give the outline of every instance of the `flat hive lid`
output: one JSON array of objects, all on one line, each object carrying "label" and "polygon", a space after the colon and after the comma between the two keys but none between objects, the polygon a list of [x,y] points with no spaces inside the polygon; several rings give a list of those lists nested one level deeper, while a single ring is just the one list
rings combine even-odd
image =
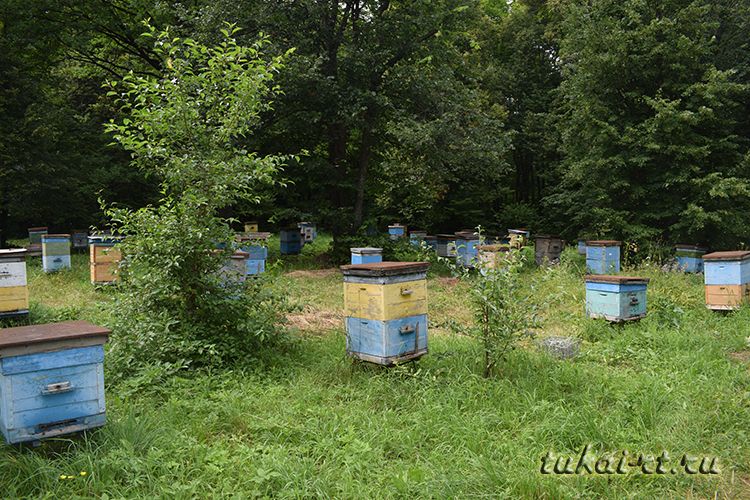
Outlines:
[{"label": "flat hive lid", "polygon": [[628,276],[608,275],[586,275],[585,280],[587,282],[591,282],[615,284],[645,284],[649,282],[650,278]]},{"label": "flat hive lid", "polygon": [[48,229],[48,227],[32,227],[27,229],[29,230],[27,231],[47,231]]},{"label": "flat hive lid", "polygon": [[11,257],[23,257],[27,253],[27,249],[23,248],[17,249],[0,249],[0,258]]},{"label": "flat hive lid", "polygon": [[539,235],[534,236],[534,239],[560,239],[562,238],[558,235],[554,235],[543,234]]},{"label": "flat hive lid", "polygon": [[360,248],[350,248],[351,253],[356,253],[365,255],[370,254],[378,254],[382,253],[382,248],[370,247],[364,247]]},{"label": "flat hive lid", "polygon": [[703,255],[703,260],[724,260],[728,261],[737,260],[744,260],[750,258],[750,251],[720,251]]},{"label": "flat hive lid", "polygon": [[510,250],[509,246],[500,244],[492,244],[490,245],[477,245],[477,249],[482,251],[497,252],[509,252]]},{"label": "flat hive lid", "polygon": [[102,343],[106,342],[106,338],[112,331],[108,329],[85,321],[67,321],[65,322],[16,327],[0,329],[0,350],[15,347],[58,341],[102,337]]},{"label": "flat hive lid", "polygon": [[455,234],[437,234],[436,238],[439,239],[446,239],[453,240],[457,237],[456,236]]},{"label": "flat hive lid", "polygon": [[341,266],[341,270],[344,275],[373,277],[388,276],[426,272],[430,265],[428,262],[381,262],[377,263],[349,265]]},{"label": "flat hive lid", "polygon": [[460,239],[467,240],[479,240],[479,236],[473,232],[469,232],[461,231],[455,233],[455,237]]},{"label": "flat hive lid", "polygon": [[248,233],[236,236],[239,241],[262,240],[267,240],[271,236],[271,232],[248,232]]},{"label": "flat hive lid", "polygon": [[621,245],[621,241],[615,240],[587,240],[585,245],[592,246],[619,246]]},{"label": "flat hive lid", "polygon": [[249,258],[250,254],[246,252],[242,251],[235,251],[231,256],[232,259],[245,259]]},{"label": "flat hive lid", "polygon": [[437,239],[437,236],[433,235],[426,235],[425,238],[427,240],[432,240]]},{"label": "flat hive lid", "polygon": [[43,238],[49,239],[60,238],[70,238],[70,234],[45,234],[47,235],[43,235]]},{"label": "flat hive lid", "polygon": [[689,244],[676,244],[675,247],[677,249],[686,249],[697,250],[706,251],[707,249],[708,248],[699,245]]}]

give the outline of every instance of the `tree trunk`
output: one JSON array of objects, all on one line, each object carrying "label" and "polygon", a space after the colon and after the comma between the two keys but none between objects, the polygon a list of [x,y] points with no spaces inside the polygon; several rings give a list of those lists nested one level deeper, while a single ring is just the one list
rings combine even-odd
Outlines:
[{"label": "tree trunk", "polygon": [[362,225],[364,213],[364,204],[365,190],[369,165],[372,155],[372,149],[374,141],[374,134],[373,134],[377,113],[373,106],[368,106],[365,112],[364,121],[362,131],[362,136],[357,165],[358,167],[358,174],[356,198],[354,210],[354,229],[358,228]]},{"label": "tree trunk", "polygon": [[5,182],[0,181],[0,248],[7,248],[8,228],[8,192]]}]

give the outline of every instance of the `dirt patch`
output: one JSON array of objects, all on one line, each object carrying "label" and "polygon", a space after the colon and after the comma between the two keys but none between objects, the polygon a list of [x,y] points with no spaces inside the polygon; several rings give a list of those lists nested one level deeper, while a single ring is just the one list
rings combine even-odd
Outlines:
[{"label": "dirt patch", "polygon": [[316,277],[320,278],[324,277],[328,277],[339,274],[341,271],[337,268],[327,268],[329,269],[305,270],[299,270],[286,273],[285,275],[289,277],[296,278],[303,278]]},{"label": "dirt patch", "polygon": [[451,277],[439,277],[435,280],[441,285],[447,287],[452,287],[456,286],[459,282],[459,278]]},{"label": "dirt patch", "polygon": [[733,352],[729,354],[730,359],[740,362],[746,363],[750,363],[750,350],[742,350],[744,351]]},{"label": "dirt patch", "polygon": [[343,321],[344,317],[342,313],[328,310],[319,310],[307,305],[301,313],[292,314],[287,317],[288,323],[293,327],[303,331],[318,331],[335,329],[339,329],[343,327]]}]

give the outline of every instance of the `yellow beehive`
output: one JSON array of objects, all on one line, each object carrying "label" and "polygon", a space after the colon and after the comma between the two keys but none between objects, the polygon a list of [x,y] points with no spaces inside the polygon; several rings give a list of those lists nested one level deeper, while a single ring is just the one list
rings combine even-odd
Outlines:
[{"label": "yellow beehive", "polygon": [[114,246],[119,240],[109,237],[90,237],[90,279],[92,284],[103,284],[116,282],[119,278],[117,272],[122,256],[120,249]]},{"label": "yellow beehive", "polygon": [[344,292],[345,312],[346,316],[383,321],[418,315],[427,314],[427,300],[426,279],[384,284],[362,283],[344,283]]},{"label": "yellow beehive", "polygon": [[5,316],[15,316],[28,314],[29,306],[29,299],[26,270],[26,249],[4,249],[0,251],[0,317]]}]

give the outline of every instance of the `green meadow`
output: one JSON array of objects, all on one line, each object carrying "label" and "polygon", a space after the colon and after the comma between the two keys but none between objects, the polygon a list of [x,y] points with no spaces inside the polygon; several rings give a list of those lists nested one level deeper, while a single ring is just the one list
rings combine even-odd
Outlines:
[{"label": "green meadow", "polygon": [[[272,285],[293,298],[299,309],[287,318],[291,339],[280,351],[259,353],[256,363],[176,378],[146,391],[120,384],[107,386],[108,422],[104,428],[78,436],[50,440],[37,447],[0,446],[0,481],[3,497],[159,497],[170,498],[223,497],[366,497],[707,498],[750,497],[750,345],[750,307],[728,314],[710,312],[703,304],[702,276],[666,273],[650,265],[626,271],[650,278],[647,319],[618,326],[584,318],[583,260],[568,248],[559,267],[527,269],[523,282],[533,288],[534,308],[540,321],[507,360],[497,378],[482,378],[479,341],[459,334],[451,325],[473,322],[467,283],[437,273],[429,278],[430,353],[419,361],[388,369],[350,361],[345,354],[341,276],[337,269],[324,266],[328,238],[322,237],[298,256],[279,258],[277,240],[272,243]],[[73,270],[45,276],[37,259],[28,263],[33,322],[86,319],[107,325],[112,289],[94,289],[88,282],[87,255],[74,255]],[[636,465],[624,474],[541,474],[544,454],[578,457],[587,443],[593,456],[657,457],[666,451],[670,459],[666,474],[646,474]],[[581,341],[579,356],[570,360],[556,360],[538,348],[539,339],[552,335],[577,336]],[[716,458],[718,474],[687,474],[679,462],[682,456]]]}]

